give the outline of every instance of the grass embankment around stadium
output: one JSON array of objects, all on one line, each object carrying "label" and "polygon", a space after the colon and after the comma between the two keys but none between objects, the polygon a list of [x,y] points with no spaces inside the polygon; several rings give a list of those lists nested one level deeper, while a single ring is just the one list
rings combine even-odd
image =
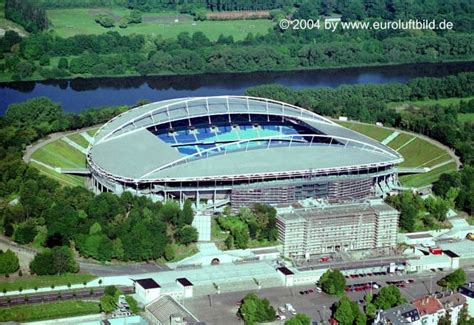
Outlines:
[{"label": "grass embankment around stadium", "polygon": [[82,284],[93,280],[97,278],[97,276],[91,274],[83,273],[71,274],[73,273],[64,273],[66,274],[54,275],[30,276],[26,276],[18,278],[12,279],[13,278],[6,279],[2,279],[2,282],[0,284],[0,292],[9,291],[15,291],[21,288],[24,290],[28,289],[41,288],[51,288],[51,286],[57,287],[62,285],[75,284]]},{"label": "grass embankment around stadium", "polygon": [[[84,186],[84,178],[80,176],[59,173],[56,168],[86,168],[86,156],[82,151],[63,140],[67,138],[86,150],[90,142],[80,134],[85,131],[79,131],[67,135],[38,148],[31,156],[32,160],[30,163],[42,173],[56,180],[66,186]],[[86,130],[90,137],[94,135],[98,128]]]},{"label": "grass embankment around stadium", "polygon": [[[399,134],[391,141],[386,145],[398,152],[404,157],[404,162],[400,163],[400,167],[409,168],[421,168],[428,167],[433,169],[428,172],[419,174],[405,175],[401,176],[400,179],[403,185],[409,187],[420,187],[428,185],[438,180],[441,174],[451,172],[456,170],[456,164],[447,150],[419,136],[399,130],[396,130]],[[355,122],[346,122],[336,121],[341,125],[370,137],[378,141],[382,141],[396,131],[393,129],[374,125]]]},{"label": "grass embankment around stadium", "polygon": [[[217,40],[220,34],[227,36],[232,35],[235,40],[243,40],[250,32],[254,34],[266,34],[273,23],[270,19],[229,20],[215,21],[217,20],[194,21],[192,16],[181,14],[176,11],[167,11],[155,13],[142,13],[142,22],[138,24],[129,24],[127,28],[119,28],[119,22],[120,18],[130,15],[130,10],[122,7],[114,7],[110,8],[96,8],[90,9],[80,8],[47,10],[47,16],[51,22],[50,26],[50,30],[54,30],[57,35],[63,37],[68,37],[80,34],[100,34],[110,31],[115,31],[123,35],[138,34],[153,36],[161,35],[164,38],[176,38],[179,33],[188,31],[191,35],[195,32],[201,31],[212,41]],[[108,14],[116,20],[115,27],[107,28],[103,27],[94,21],[97,14]]]},{"label": "grass embankment around stadium", "polygon": [[0,308],[0,322],[14,321],[19,322],[38,321],[50,319],[62,318],[87,315],[95,314],[99,314],[101,310],[98,302],[88,301],[70,300],[68,301],[63,301],[51,303],[24,305],[15,306],[7,308]]}]

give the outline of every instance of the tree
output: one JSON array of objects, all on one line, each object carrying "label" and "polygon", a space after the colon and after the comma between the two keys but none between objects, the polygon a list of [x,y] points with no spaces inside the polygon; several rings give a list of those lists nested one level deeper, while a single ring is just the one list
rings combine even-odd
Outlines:
[{"label": "tree", "polygon": [[251,325],[257,323],[274,321],[276,317],[276,313],[274,308],[269,303],[268,299],[260,299],[256,294],[250,293],[245,296],[239,309],[238,313],[245,323]]},{"label": "tree", "polygon": [[348,298],[349,297],[343,296],[336,305],[335,313],[334,314],[335,319],[341,324],[348,325],[353,324],[355,319],[356,315],[353,314],[353,311],[351,305],[352,301]]},{"label": "tree", "polygon": [[64,69],[64,70],[69,68],[69,66],[68,59],[63,57],[59,59],[57,67],[60,69]]},{"label": "tree", "polygon": [[458,325],[471,325],[473,324],[472,320],[473,320],[472,318],[470,319],[467,305],[464,305],[461,310],[458,317]]},{"label": "tree", "polygon": [[117,290],[118,290],[116,286],[112,285],[108,286],[107,285],[104,289],[104,295],[108,295],[114,297],[116,294]]},{"label": "tree", "polygon": [[224,242],[227,248],[228,249],[232,249],[234,246],[234,240],[232,235],[228,235]]},{"label": "tree", "polygon": [[393,285],[389,285],[391,286],[384,287],[380,290],[376,297],[374,301],[374,305],[379,309],[385,310],[401,304],[405,303],[406,301],[402,296],[399,289]]},{"label": "tree", "polygon": [[248,230],[245,228],[238,228],[233,230],[232,234],[234,238],[234,243],[235,247],[241,249],[245,249],[248,247],[249,237]]},{"label": "tree", "polygon": [[38,232],[35,225],[33,219],[32,221],[31,219],[27,221],[18,225],[15,230],[14,235],[13,237],[15,241],[21,244],[27,244],[31,243],[37,234]]},{"label": "tree", "polygon": [[449,274],[437,282],[440,286],[454,290],[458,289],[461,286],[466,282],[466,275],[464,270],[460,268]]},{"label": "tree", "polygon": [[125,299],[129,306],[132,313],[137,314],[140,312],[140,308],[138,307],[138,303],[131,295],[127,295],[125,298]]},{"label": "tree", "polygon": [[176,255],[176,251],[174,245],[170,244],[167,244],[165,247],[165,251],[164,256],[167,261],[170,261],[174,259]]},{"label": "tree", "polygon": [[198,234],[197,229],[191,226],[187,225],[180,229],[176,232],[175,237],[178,243],[185,245],[189,245],[190,243],[195,242],[198,240]]},{"label": "tree", "polygon": [[34,258],[30,264],[30,272],[39,275],[50,275],[66,273],[75,273],[79,271],[79,266],[75,260],[72,251],[68,247],[64,246],[58,246],[51,249],[44,250],[44,251],[36,254]]},{"label": "tree", "polygon": [[193,221],[194,216],[194,212],[192,208],[192,202],[188,199],[184,201],[183,209],[180,211],[179,216],[179,224],[180,226],[185,225],[191,225]]},{"label": "tree", "polygon": [[297,313],[296,315],[285,322],[284,325],[310,325],[311,323],[311,319],[308,315],[301,313]]},{"label": "tree", "polygon": [[451,319],[451,315],[448,313],[450,312],[446,312],[438,321],[438,325],[451,325],[452,323]]},{"label": "tree", "polygon": [[16,272],[19,268],[19,260],[15,253],[9,249],[4,252],[0,250],[0,274],[8,274]]},{"label": "tree", "polygon": [[109,295],[105,294],[105,295],[101,297],[100,302],[100,306],[103,311],[107,313],[109,313],[113,312],[116,308],[116,303],[114,297],[114,296]]},{"label": "tree", "polygon": [[343,294],[346,284],[345,278],[343,274],[338,270],[327,270],[321,277],[319,281],[322,290],[326,293],[332,295],[339,295]]}]

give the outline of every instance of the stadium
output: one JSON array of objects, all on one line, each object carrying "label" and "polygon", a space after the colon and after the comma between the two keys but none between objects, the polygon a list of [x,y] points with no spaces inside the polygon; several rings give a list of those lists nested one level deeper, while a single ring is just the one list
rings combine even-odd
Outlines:
[{"label": "stadium", "polygon": [[239,96],[217,96],[175,99],[156,102],[132,109],[110,120],[98,130],[87,154],[87,163],[92,176],[91,186],[95,192],[113,192],[119,194],[126,191],[160,200],[171,198],[182,200],[188,198],[202,202],[230,202],[234,208],[257,202],[273,204],[290,203],[310,197],[327,199],[331,202],[350,201],[376,196],[382,196],[398,184],[397,165],[404,160],[396,151],[370,138],[341,126],[328,119],[307,110],[285,103],[268,99]]}]

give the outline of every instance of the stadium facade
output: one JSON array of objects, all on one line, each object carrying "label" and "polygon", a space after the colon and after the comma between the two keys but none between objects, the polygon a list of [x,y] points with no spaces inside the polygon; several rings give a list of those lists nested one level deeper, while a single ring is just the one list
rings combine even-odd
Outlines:
[{"label": "stadium facade", "polygon": [[348,201],[383,195],[398,184],[397,165],[404,160],[397,152],[376,141],[305,109],[281,102],[262,98],[238,96],[216,96],[175,99],[157,102],[134,108],[114,118],[100,128],[96,134],[87,156],[88,167],[92,175],[92,186],[95,192],[113,192],[119,194],[125,191],[148,196],[158,200],[191,198],[199,201],[230,202],[234,208],[255,202],[274,204],[295,202],[309,197],[326,199],[331,202]]}]

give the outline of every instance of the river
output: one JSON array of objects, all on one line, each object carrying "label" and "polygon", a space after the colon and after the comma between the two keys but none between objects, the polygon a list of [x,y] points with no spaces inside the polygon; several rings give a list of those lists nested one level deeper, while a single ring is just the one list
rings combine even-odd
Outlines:
[{"label": "river", "polygon": [[56,102],[62,103],[64,110],[68,112],[77,112],[90,107],[110,106],[124,104],[133,104],[142,99],[154,101],[180,97],[222,95],[242,95],[247,88],[264,84],[279,84],[291,87],[296,89],[318,87],[336,87],[343,84],[378,84],[394,82],[403,83],[418,77],[435,77],[467,71],[474,71],[474,62],[450,62],[448,63],[425,63],[391,66],[327,69],[302,71],[246,73],[242,74],[212,74],[176,76],[125,77],[61,80],[30,82],[18,82],[0,83],[0,115],[4,114],[9,104],[24,101],[33,97],[46,96]]}]

